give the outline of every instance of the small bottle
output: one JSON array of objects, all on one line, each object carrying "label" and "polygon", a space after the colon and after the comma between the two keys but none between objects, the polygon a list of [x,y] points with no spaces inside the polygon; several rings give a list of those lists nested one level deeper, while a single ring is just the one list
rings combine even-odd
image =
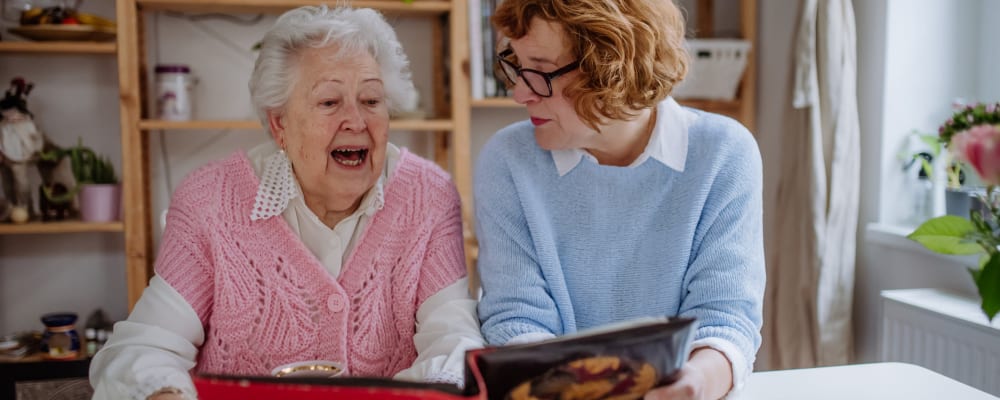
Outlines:
[{"label": "small bottle", "polygon": [[155,67],[157,116],[161,119],[175,121],[186,121],[192,119],[192,97],[193,81],[190,75],[190,69],[187,65],[177,64],[160,64]]},{"label": "small bottle", "polygon": [[86,347],[86,353],[87,357],[93,357],[96,353],[98,349],[97,334],[96,329],[90,328],[85,329]]},{"label": "small bottle", "polygon": [[934,185],[927,175],[921,175],[918,178],[914,193],[914,199],[912,223],[919,225],[933,216],[934,212],[933,207],[933,195]]},{"label": "small bottle", "polygon": [[[912,214],[910,217],[910,223],[918,225],[930,218],[934,216],[934,184],[931,178],[921,162],[918,161],[914,163],[917,168],[916,180],[912,184],[912,190],[911,194],[912,200]],[[933,155],[925,152],[918,155],[929,163],[933,163]]]}]

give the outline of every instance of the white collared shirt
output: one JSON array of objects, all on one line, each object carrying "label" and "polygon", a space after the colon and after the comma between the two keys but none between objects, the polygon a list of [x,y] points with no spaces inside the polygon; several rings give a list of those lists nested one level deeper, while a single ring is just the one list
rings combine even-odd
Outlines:
[{"label": "white collared shirt", "polygon": [[[649,159],[654,159],[679,172],[684,171],[688,145],[688,127],[698,118],[695,113],[681,107],[673,98],[669,97],[657,105],[657,117],[648,142],[642,153],[627,168],[633,168],[641,165]],[[586,157],[596,163],[598,159],[583,149],[552,150],[551,152],[559,176],[563,176],[574,168]]]},{"label": "white collared shirt", "polygon": [[[167,387],[179,388],[190,398],[194,398],[194,387],[188,372],[195,364],[197,349],[204,341],[204,330],[196,313],[181,295],[160,277],[154,276],[127,320],[116,324],[114,333],[91,366],[91,382],[95,388],[94,399],[144,398],[155,391]],[[413,365],[393,377],[400,380],[445,382],[463,384],[465,350],[484,346],[476,310],[477,302],[468,294],[468,278],[462,278],[429,297],[418,307],[414,343],[418,356]],[[283,192],[286,202],[271,203],[274,215],[255,216],[251,218],[281,216],[332,276],[339,276],[343,265],[374,213],[381,209],[384,202],[383,188],[399,159],[399,148],[387,143],[386,165],[376,185],[364,195],[358,210],[330,229],[306,206],[297,183],[290,173],[278,179],[262,179],[258,191]],[[271,141],[249,150],[248,157],[258,176],[275,175],[274,171],[268,171],[267,160],[279,150]]]}]

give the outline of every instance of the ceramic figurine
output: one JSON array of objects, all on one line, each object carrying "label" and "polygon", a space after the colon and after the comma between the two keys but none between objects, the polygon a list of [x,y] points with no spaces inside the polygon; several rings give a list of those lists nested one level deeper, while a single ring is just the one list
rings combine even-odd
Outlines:
[{"label": "ceramic figurine", "polygon": [[[77,185],[68,157],[46,157],[46,155],[63,154],[63,149],[53,143],[39,131],[33,120],[33,115],[27,108],[27,97],[34,85],[21,78],[16,78],[11,81],[11,87],[0,102],[0,221],[25,222],[35,215],[33,197],[37,192],[38,203],[43,221],[67,219],[75,213],[74,207],[75,193],[70,193],[70,189]],[[29,182],[28,173],[33,168],[37,168],[42,184],[34,190]]]},{"label": "ceramic figurine", "polygon": [[11,86],[0,102],[0,170],[0,177],[4,178],[4,183],[0,184],[6,192],[7,203],[12,207],[22,207],[28,210],[29,218],[32,208],[32,191],[29,180],[29,170],[35,167],[38,152],[43,149],[45,140],[42,134],[33,122],[32,115],[27,108],[27,97],[34,85],[21,78],[16,78],[11,81]]}]

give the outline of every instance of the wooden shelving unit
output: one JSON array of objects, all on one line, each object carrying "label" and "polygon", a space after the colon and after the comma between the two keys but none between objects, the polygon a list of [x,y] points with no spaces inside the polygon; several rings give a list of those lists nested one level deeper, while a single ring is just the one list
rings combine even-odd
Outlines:
[{"label": "wooden shelving unit", "polygon": [[472,100],[471,106],[475,108],[520,108],[524,106],[517,103],[510,97],[500,97],[498,98],[489,98]]},{"label": "wooden shelving unit", "polygon": [[[108,55],[115,54],[117,50],[117,44],[113,42],[84,42],[62,41],[41,42],[31,41],[0,41],[0,54],[43,55],[66,55],[83,54]],[[104,223],[92,223],[75,220],[46,222],[34,221],[22,224],[6,223],[0,223],[0,235],[45,234],[106,232],[123,232],[125,224],[121,221]]]},{"label": "wooden shelving unit", "polygon": [[34,42],[0,41],[0,53],[18,53],[61,54],[114,54],[116,51],[116,43],[112,42]]},{"label": "wooden shelving unit", "polygon": [[[258,130],[262,129],[260,122],[253,120],[205,120],[183,121],[149,120],[140,120],[138,129],[145,130],[224,130],[228,129],[235,130]],[[405,131],[449,131],[454,128],[451,120],[446,119],[424,120],[416,120],[400,119],[390,121],[390,130]]]},{"label": "wooden shelving unit", "polygon": [[[706,111],[729,116],[742,122],[751,132],[755,131],[756,64],[755,60],[757,5],[757,0],[740,0],[740,33],[742,38],[752,43],[751,51],[747,58],[747,63],[736,100],[677,99],[680,104]],[[707,37],[713,31],[714,19],[714,0],[697,0],[697,20],[688,22],[695,25],[695,31],[707,35],[699,37]],[[488,98],[471,100],[471,106],[475,108],[510,108],[523,107],[509,98]]]},{"label": "wooden shelving unit", "polygon": [[[156,130],[261,130],[260,122],[252,120],[207,120],[178,122],[149,119],[142,100],[148,97],[146,92],[147,56],[143,38],[145,14],[155,12],[209,13],[262,13],[275,14],[303,5],[336,4],[325,0],[116,0],[118,30],[118,62],[123,154],[122,174],[125,221],[127,283],[130,308],[135,304],[152,275],[152,263],[154,259],[150,189],[148,132]],[[435,160],[449,170],[465,204],[470,204],[472,167],[470,157],[469,119],[470,109],[467,77],[456,74],[448,78],[441,70],[461,71],[462,61],[468,58],[466,0],[417,0],[410,2],[383,0],[354,0],[350,6],[371,8],[396,16],[432,19],[435,42],[430,60],[442,63],[434,67],[434,92],[435,115],[425,120],[394,120],[389,123],[392,130],[426,132],[436,136]],[[471,207],[466,206],[462,209],[467,222],[471,215]],[[443,48],[445,42],[450,43],[449,49]]]},{"label": "wooden shelving unit", "polygon": [[[678,102],[684,105],[695,108],[716,113],[732,116],[740,120],[739,115],[742,109],[742,102],[738,100],[719,101],[715,100],[685,99],[679,99]],[[474,108],[519,108],[524,106],[517,103],[511,98],[488,98],[484,99],[472,100],[471,105]]]},{"label": "wooden shelving unit", "polygon": [[22,224],[4,223],[0,225],[0,235],[11,234],[42,234],[65,233],[106,232],[124,232],[124,222],[118,222],[96,223],[77,221],[58,221],[56,222],[33,222]]},{"label": "wooden shelving unit", "polygon": [[[134,0],[136,4],[146,11],[172,11],[194,13],[264,13],[277,14],[292,8],[308,5],[326,5],[331,6],[337,4],[328,0]],[[452,2],[443,0],[418,0],[410,2],[391,0],[355,0],[350,2],[351,6],[361,8],[372,8],[387,13],[397,13],[407,15],[429,14],[436,15],[453,12]]]},{"label": "wooden shelving unit", "polygon": [[[38,353],[19,360],[0,360],[0,398],[15,398],[17,394],[16,386],[19,381],[32,381],[77,379],[85,383],[91,359],[83,358],[56,361],[43,359]],[[35,41],[0,41],[0,53],[5,57],[9,54],[28,56],[95,55],[100,56],[117,54],[117,42]],[[0,235],[37,235],[94,233],[103,232],[120,234],[125,231],[125,222],[121,221],[101,223],[84,222],[77,220],[47,222],[35,221],[22,224],[0,223]],[[29,298],[24,301],[34,301]]]},{"label": "wooden shelving unit", "polygon": [[[757,20],[757,0],[740,0],[740,36],[751,43],[751,48],[747,58],[747,64],[741,80],[736,99],[729,101],[720,101],[693,99],[677,99],[681,103],[696,108],[729,116],[739,121],[752,132],[756,132],[756,88]],[[687,22],[694,25],[696,32],[703,38],[711,38],[715,23],[714,18],[715,0],[697,0],[697,20]]]}]

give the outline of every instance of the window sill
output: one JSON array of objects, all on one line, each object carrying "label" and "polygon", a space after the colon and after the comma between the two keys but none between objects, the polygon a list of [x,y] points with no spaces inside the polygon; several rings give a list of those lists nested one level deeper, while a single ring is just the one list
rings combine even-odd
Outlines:
[{"label": "window sill", "polygon": [[974,267],[978,265],[978,256],[974,255],[970,256],[956,256],[939,254],[929,250],[918,243],[906,237],[916,228],[903,226],[878,223],[869,223],[866,227],[865,243],[882,246],[896,250],[910,252],[916,254],[935,257],[947,264],[965,267]]}]

